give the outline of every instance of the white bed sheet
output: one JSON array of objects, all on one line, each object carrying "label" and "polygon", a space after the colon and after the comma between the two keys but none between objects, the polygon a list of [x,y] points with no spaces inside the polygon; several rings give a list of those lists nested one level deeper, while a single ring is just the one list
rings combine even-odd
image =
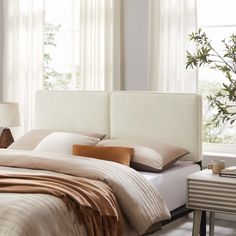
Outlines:
[{"label": "white bed sheet", "polygon": [[185,204],[186,203],[187,185],[186,177],[191,174],[200,170],[200,166],[198,164],[185,162],[186,161],[178,161],[169,169],[165,171],[160,173],[144,172],[140,172],[147,180],[157,188],[159,193],[164,200],[169,210],[170,211],[171,211]]}]

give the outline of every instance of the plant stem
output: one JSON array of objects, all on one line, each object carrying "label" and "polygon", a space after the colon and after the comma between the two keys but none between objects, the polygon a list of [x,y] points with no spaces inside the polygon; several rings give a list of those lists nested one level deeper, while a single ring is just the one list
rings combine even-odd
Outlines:
[{"label": "plant stem", "polygon": [[231,68],[231,65],[217,52],[210,44],[210,47],[222,61],[236,74],[236,72],[232,66]]}]

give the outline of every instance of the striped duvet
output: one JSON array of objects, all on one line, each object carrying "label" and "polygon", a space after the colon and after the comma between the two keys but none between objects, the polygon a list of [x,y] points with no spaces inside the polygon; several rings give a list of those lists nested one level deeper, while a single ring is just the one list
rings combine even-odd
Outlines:
[{"label": "striped duvet", "polygon": [[[36,153],[32,151],[8,150],[0,150],[0,173],[8,172],[23,172],[46,173],[49,175],[56,172],[103,181],[109,185],[116,197],[124,217],[125,227],[123,235],[141,235],[151,230],[155,230],[156,223],[170,218],[170,214],[164,202],[156,191],[141,174],[126,166],[116,163],[89,158],[77,157],[70,155],[63,155],[48,153]],[[78,235],[86,235],[84,227],[75,222],[73,212],[69,212],[63,201],[55,197],[45,194],[30,194],[0,193],[0,235],[4,236],[25,235],[43,236],[52,235],[58,236],[61,235],[71,236]]]}]

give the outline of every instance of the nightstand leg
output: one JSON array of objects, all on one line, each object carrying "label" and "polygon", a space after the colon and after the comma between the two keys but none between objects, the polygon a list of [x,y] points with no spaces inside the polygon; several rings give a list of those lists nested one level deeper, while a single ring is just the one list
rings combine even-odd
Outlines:
[{"label": "nightstand leg", "polygon": [[194,218],[193,227],[192,236],[197,236],[199,235],[200,227],[201,219],[202,211],[200,210],[195,210],[194,213]]},{"label": "nightstand leg", "polygon": [[214,236],[214,226],[215,212],[210,212],[210,216],[209,229],[209,236]]},{"label": "nightstand leg", "polygon": [[206,211],[202,211],[201,219],[200,230],[200,236],[206,236]]}]

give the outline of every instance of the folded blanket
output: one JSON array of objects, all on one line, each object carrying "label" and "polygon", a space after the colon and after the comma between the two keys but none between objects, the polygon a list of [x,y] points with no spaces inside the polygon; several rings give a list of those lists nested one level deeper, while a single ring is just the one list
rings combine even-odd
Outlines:
[{"label": "folded blanket", "polygon": [[170,213],[163,200],[159,195],[157,191],[141,174],[129,167],[117,163],[89,158],[78,157],[70,155],[63,155],[48,153],[35,153],[31,151],[0,150],[0,166],[11,167],[16,167],[20,171],[29,173],[53,175],[54,172],[92,179],[102,181],[108,184],[114,193],[122,212],[127,218],[133,229],[140,235],[155,229],[153,227],[156,223],[170,218]]},{"label": "folded blanket", "polygon": [[80,224],[84,224],[88,236],[94,236],[92,235],[103,236],[103,235],[114,236],[121,235],[121,231],[118,213],[116,207],[117,203],[112,191],[108,185],[100,181],[93,180],[67,175],[61,175],[57,173],[53,173],[53,175],[47,175],[45,174],[39,175],[32,173],[19,174],[17,173],[0,173],[0,193],[46,193],[62,199],[69,209],[73,210],[76,216],[76,220],[78,220]]}]

